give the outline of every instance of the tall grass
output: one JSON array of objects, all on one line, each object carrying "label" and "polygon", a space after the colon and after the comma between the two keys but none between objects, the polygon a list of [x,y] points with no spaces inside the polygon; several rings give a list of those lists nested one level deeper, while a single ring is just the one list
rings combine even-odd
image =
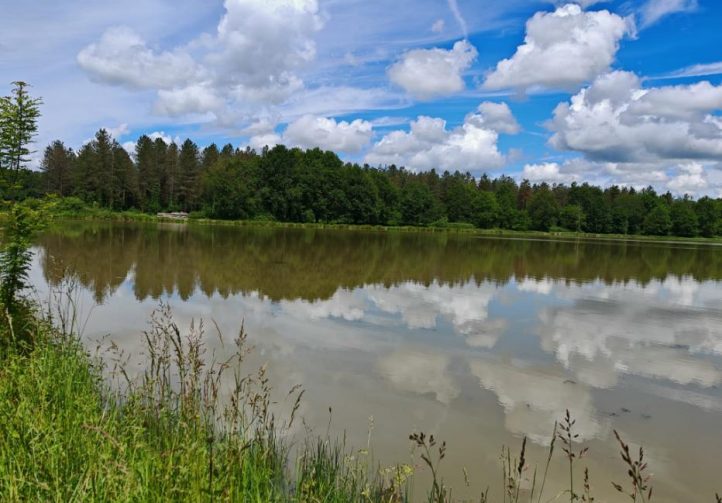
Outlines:
[{"label": "tall grass", "polygon": [[[133,379],[122,365],[124,355],[117,353],[118,367],[104,369],[71,334],[62,334],[47,322],[38,322],[37,343],[30,353],[11,351],[5,356],[0,374],[0,501],[9,501],[349,501],[404,501],[403,489],[397,479],[349,457],[343,444],[324,439],[308,440],[299,447],[296,463],[289,463],[289,443],[283,439],[294,423],[303,391],[296,386],[281,403],[274,403],[265,367],[245,375],[243,362],[247,353],[245,331],[239,333],[235,355],[223,362],[206,353],[204,326],[199,325],[182,334],[166,305],[154,315],[150,330],[144,334],[147,371]],[[104,376],[117,375],[123,385],[110,386]],[[222,389],[221,382],[230,373],[231,390]],[[284,404],[288,407],[283,421],[278,418]]]}]

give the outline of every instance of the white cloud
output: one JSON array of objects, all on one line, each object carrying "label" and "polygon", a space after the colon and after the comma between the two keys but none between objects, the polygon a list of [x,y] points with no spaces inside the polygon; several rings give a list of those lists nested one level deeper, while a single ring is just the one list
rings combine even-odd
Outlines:
[{"label": "white cloud", "polygon": [[98,41],[81,50],[77,57],[78,64],[96,81],[140,89],[167,89],[184,85],[198,78],[201,70],[190,55],[181,51],[157,53],[147,47],[144,40],[134,31],[127,27],[116,27],[107,30]]},{"label": "white cloud", "polygon": [[446,50],[437,48],[429,49],[415,49],[404,54],[401,59],[388,69],[388,76],[393,83],[399,86],[418,99],[426,100],[456,93],[465,89],[465,83],[462,76],[463,72],[469,68],[478,55],[477,50],[467,40],[456,42],[451,50]]},{"label": "white cloud", "polygon": [[689,66],[673,72],[663,78],[695,77],[718,75],[722,74],[722,61],[705,64],[697,64]]},{"label": "white cloud", "polygon": [[331,150],[336,152],[357,153],[367,146],[373,134],[373,126],[370,122],[358,119],[350,122],[344,121],[337,121],[332,118],[321,117],[309,114],[302,116],[288,124],[282,135],[275,132],[276,126],[270,119],[264,119],[256,122],[243,131],[252,135],[248,145],[255,149],[259,149],[265,146],[272,147],[279,144],[283,144],[291,147],[312,148],[318,147],[324,150]]},{"label": "white cloud", "polygon": [[578,4],[568,4],[557,8],[553,13],[539,12],[527,21],[525,41],[511,58],[500,61],[484,82],[484,88],[491,89],[513,88],[524,90],[536,87],[553,88],[571,88],[591,80],[608,69],[613,62],[621,39],[634,33],[633,22],[607,11],[584,12]]},{"label": "white cloud", "polygon": [[697,0],[649,0],[640,8],[641,27],[647,27],[655,23],[667,15],[680,12],[688,12],[696,10],[698,6]]},{"label": "white cloud", "polygon": [[106,130],[113,138],[118,139],[125,135],[129,133],[130,129],[127,123],[123,123],[115,127],[109,127],[105,128]]},{"label": "white cloud", "polygon": [[163,131],[157,131],[147,134],[147,135],[151,140],[155,140],[159,139],[163,140],[167,144],[175,143],[180,145],[181,141],[180,137],[177,136],[174,138],[167,134]]},{"label": "white cloud", "polygon": [[673,192],[680,193],[697,194],[707,188],[709,184],[705,174],[704,168],[702,164],[695,162],[691,162],[679,166],[679,174],[670,180],[667,185]]},{"label": "white cloud", "polygon": [[722,193],[722,173],[718,164],[694,161],[678,162],[657,161],[653,162],[595,162],[580,157],[567,160],[563,162],[550,162],[525,165],[517,177],[519,180],[526,179],[532,182],[562,183],[585,182],[601,186],[617,185],[642,189],[651,185],[662,191],[668,190],[677,195],[688,194],[697,197],[713,194]]},{"label": "white cloud", "polygon": [[466,21],[462,14],[458,4],[457,0],[448,0],[449,7],[465,37],[468,37],[468,26]]},{"label": "white cloud", "polygon": [[495,131],[499,133],[515,134],[520,131],[520,127],[507,104],[503,103],[487,102],[480,103],[476,114],[471,114],[467,116],[467,121],[472,122],[481,127]]},{"label": "white cloud", "polygon": [[295,145],[307,148],[318,147],[325,150],[330,150],[338,152],[355,153],[361,151],[370,141],[373,133],[371,122],[357,119],[351,122],[342,121],[338,122],[332,119],[307,115],[289,124],[284,134],[284,140],[290,145]]},{"label": "white cloud", "polygon": [[153,51],[135,31],[122,27],[109,29],[98,42],[88,46],[78,54],[79,65],[95,80],[109,84],[159,91],[155,111],[162,114],[175,115],[212,113],[220,123],[230,124],[259,107],[281,103],[304,85],[297,72],[313,60],[316,52],[313,36],[323,26],[317,0],[225,0],[226,11],[214,36],[204,35],[170,51]]},{"label": "white cloud", "polygon": [[533,183],[547,182],[548,183],[567,183],[574,181],[579,177],[572,173],[563,173],[559,164],[552,162],[546,163],[524,165],[520,178],[528,180]]},{"label": "white cloud", "polygon": [[442,33],[445,29],[445,21],[442,19],[437,19],[433,24],[431,28],[432,32],[437,34]]},{"label": "white cloud", "polygon": [[262,150],[265,147],[273,148],[275,146],[283,143],[282,137],[276,133],[271,132],[269,133],[260,134],[252,136],[249,140],[249,146],[254,149],[258,151]]},{"label": "white cloud", "polygon": [[707,159],[722,160],[722,122],[711,113],[722,108],[722,86],[713,86],[708,81],[685,86],[673,86],[642,89],[640,80],[632,73],[617,71],[598,77],[593,84],[572,97],[570,102],[558,105],[549,126],[554,133],[550,141],[555,148],[580,152],[593,160],[634,163]]},{"label": "white cloud", "polygon": [[366,157],[366,162],[376,165],[386,165],[395,164],[416,171],[432,169],[470,171],[474,172],[501,167],[506,161],[505,157],[499,150],[497,144],[499,132],[517,132],[518,126],[506,105],[485,102],[480,105],[477,113],[468,114],[462,125],[451,130],[447,129],[445,120],[423,116],[411,122],[410,131],[394,131],[386,135],[376,143]]},{"label": "white cloud", "polygon": [[[167,144],[175,143],[176,145],[180,145],[181,141],[179,135],[174,138],[162,131],[156,131],[151,133],[145,134],[152,140],[161,139]],[[135,140],[123,142],[121,145],[130,155],[135,155],[137,141]],[[126,126],[125,134],[127,134],[129,131]],[[112,135],[117,138],[119,136]]]},{"label": "white cloud", "polygon": [[347,114],[360,111],[402,108],[404,101],[401,96],[376,88],[365,89],[341,85],[337,86],[323,86],[308,89],[304,89],[297,92],[278,108],[287,120],[293,120],[304,115],[310,115],[330,116]]}]

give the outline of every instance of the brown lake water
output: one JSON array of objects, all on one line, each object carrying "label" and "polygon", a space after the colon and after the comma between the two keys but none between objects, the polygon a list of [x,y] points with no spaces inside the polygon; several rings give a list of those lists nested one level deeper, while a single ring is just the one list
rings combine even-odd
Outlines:
[{"label": "brown lake water", "polygon": [[[614,428],[634,445],[644,444],[654,478],[655,502],[714,502],[714,492],[722,490],[722,247],[655,243],[499,239],[450,234],[254,228],[217,226],[68,223],[39,237],[31,278],[41,299],[47,297],[50,288],[71,277],[80,283],[78,310],[86,323],[82,334],[90,348],[107,336],[130,353],[140,351],[142,333],[160,300],[168,301],[181,324],[200,318],[218,323],[229,348],[243,320],[255,349],[252,364],[268,363],[272,381],[280,392],[300,383],[307,389],[301,411],[307,425],[322,434],[347,435],[349,445],[366,448],[369,428],[373,457],[384,465],[410,461],[409,432],[423,430],[447,441],[449,452],[442,471],[458,497],[473,497],[489,485],[494,498],[500,497],[501,473],[499,460],[502,444],[517,450],[524,435],[531,441],[527,459],[543,467],[554,423],[568,408],[577,420],[578,434],[591,453],[581,466],[589,466],[597,501],[620,501],[609,481],[627,482],[613,434]],[[549,500],[562,488],[566,474],[560,455],[550,469]],[[217,336],[210,343],[223,351]],[[470,487],[465,486],[464,468],[468,472]]]}]

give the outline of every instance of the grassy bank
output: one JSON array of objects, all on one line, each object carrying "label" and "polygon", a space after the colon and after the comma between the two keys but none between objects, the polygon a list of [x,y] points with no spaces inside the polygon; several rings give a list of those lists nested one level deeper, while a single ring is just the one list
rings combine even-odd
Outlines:
[{"label": "grassy bank", "polygon": [[[39,320],[35,328],[35,346],[28,354],[11,350],[3,356],[0,378],[0,501],[98,502],[119,501],[362,501],[403,501],[405,497],[395,475],[384,477],[361,462],[349,462],[342,446],[324,439],[303,439],[292,462],[288,455],[290,444],[284,437],[293,425],[301,392],[293,390],[285,422],[274,414],[270,386],[263,370],[247,375],[240,374],[244,352],[242,334],[236,358],[222,363],[206,362],[201,330],[182,335],[164,311],[145,336],[150,363],[147,371],[139,380],[123,381],[122,385],[110,388],[99,365],[73,337],[63,335]],[[224,372],[233,373],[234,389],[223,397],[219,384]],[[116,368],[121,377],[124,369]]]},{"label": "grassy bank", "polygon": [[[686,243],[722,245],[722,235],[711,238],[614,234],[595,234],[557,229],[548,232],[531,230],[517,231],[506,229],[479,229],[470,224],[441,222],[424,227],[416,226],[397,226],[363,225],[332,223],[298,223],[259,219],[253,220],[221,220],[204,218],[202,214],[192,214],[186,222],[191,225],[216,225],[273,228],[356,230],[380,232],[452,233],[472,236],[529,239],[580,240],[661,242],[682,244]],[[50,198],[46,201],[35,201],[36,206],[43,206],[49,214],[57,219],[80,220],[98,220],[124,222],[171,222],[178,223],[178,220],[165,218],[137,211],[113,211],[105,208],[89,206],[72,198],[60,199]],[[0,211],[0,221],[4,217]]]}]

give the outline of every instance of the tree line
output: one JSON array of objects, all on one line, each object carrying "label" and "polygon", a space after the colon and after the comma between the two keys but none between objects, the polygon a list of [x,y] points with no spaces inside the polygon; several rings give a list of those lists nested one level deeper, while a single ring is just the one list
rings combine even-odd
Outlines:
[{"label": "tree line", "polygon": [[481,228],[548,231],[558,229],[595,233],[666,235],[711,237],[722,233],[722,200],[705,197],[694,201],[691,197],[674,198],[671,193],[658,194],[651,186],[642,190],[626,187],[612,186],[604,189],[588,184],[519,183],[509,176],[473,178],[470,173],[430,171],[415,173],[393,165],[381,168],[344,162],[334,153],[317,149],[305,150],[278,146],[257,151],[225,145],[220,149],[214,144],[201,149],[192,140],[186,140],[179,146],[159,138],[140,137],[131,156],[106,130],[102,129],[76,153],[57,140],[45,149],[42,165],[41,192],[77,197],[86,202],[115,210],[137,209],[144,212],[175,211],[198,212],[210,218],[227,219],[269,219],[287,222],[305,222],[421,226],[450,224],[464,224]]},{"label": "tree line", "polygon": [[26,83],[15,82],[10,96],[0,97],[0,196],[10,201],[53,194],[117,211],[134,209],[149,213],[164,211],[185,211],[220,219],[262,219],[295,222],[428,226],[456,225],[517,230],[566,230],[598,233],[697,236],[711,237],[722,234],[722,199],[674,197],[668,192],[660,195],[651,187],[642,190],[614,185],[605,189],[585,183],[572,185],[520,182],[504,175],[492,179],[487,174],[478,179],[462,171],[438,173],[434,170],[416,173],[394,165],[382,168],[343,162],[336,154],[318,149],[304,150],[279,146],[258,151],[212,144],[202,149],[189,138],[179,145],[145,135],[140,137],[130,154],[103,128],[76,152],[57,139],[43,151],[40,171],[29,170],[28,166],[42,100],[30,97]]}]

